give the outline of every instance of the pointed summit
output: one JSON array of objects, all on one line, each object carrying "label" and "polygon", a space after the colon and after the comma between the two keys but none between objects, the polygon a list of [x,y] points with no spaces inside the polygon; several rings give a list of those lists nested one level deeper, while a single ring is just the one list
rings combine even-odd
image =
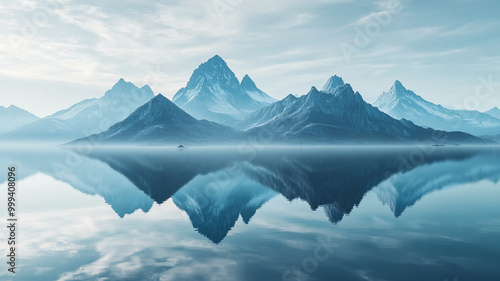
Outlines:
[{"label": "pointed summit", "polygon": [[194,77],[197,71],[200,75],[204,74],[207,76],[213,76],[219,74],[223,74],[223,77],[218,77],[228,80],[232,80],[231,82],[237,81],[236,77],[227,64],[220,56],[216,55],[215,56],[211,58],[206,62],[201,64],[197,70],[193,73]]},{"label": "pointed summit", "polygon": [[404,87],[402,83],[398,80],[396,80],[388,92],[384,92],[377,100],[373,105],[382,108],[382,111],[384,111],[387,104],[398,102],[402,102],[403,100],[414,99],[421,99],[421,97]]},{"label": "pointed summit", "polygon": [[397,92],[403,92],[407,91],[407,90],[399,80],[396,80],[392,87],[391,86],[391,90],[393,89]]},{"label": "pointed summit", "polygon": [[178,91],[173,98],[173,102],[195,118],[208,120],[218,122],[222,124],[233,124],[241,120],[249,114],[275,101],[275,100],[259,89],[248,75],[243,78],[241,84],[226,63],[220,56],[216,55],[206,62],[201,64],[193,73],[186,86]]},{"label": "pointed summit", "polygon": [[113,100],[117,101],[124,98],[131,99],[135,101],[142,100],[146,101],[154,97],[154,93],[148,85],[145,85],[141,88],[139,88],[132,83],[126,81],[121,77],[118,82],[109,90],[105,94],[104,98],[108,100]]},{"label": "pointed summit", "polygon": [[291,101],[298,99],[297,98],[295,95],[291,94],[287,95],[283,100],[284,101],[290,100]]},{"label": "pointed summit", "polygon": [[241,85],[244,89],[251,90],[257,89],[257,87],[253,80],[250,78],[248,74],[246,74],[243,78],[241,82]]},{"label": "pointed summit", "polygon": [[44,142],[54,144],[59,144],[87,136],[91,133],[107,130],[111,125],[123,120],[139,107],[155,97],[149,86],[145,86],[140,89],[131,83],[121,78],[102,97],[84,100],[68,108],[64,109],[44,118],[25,125],[9,133],[8,139],[32,142],[30,141]]},{"label": "pointed summit", "polygon": [[497,107],[495,107],[486,112],[485,113],[489,115],[498,119],[500,119],[500,109]]},{"label": "pointed summit", "polygon": [[329,77],[322,90],[324,92],[331,93],[335,92],[336,88],[337,88],[344,85],[345,84],[342,78],[336,75]]},{"label": "pointed summit", "polygon": [[23,109],[13,105],[6,108],[0,105],[0,134],[6,133],[12,131],[21,127],[28,124],[36,121],[40,119],[36,116]]},{"label": "pointed summit", "polygon": [[191,116],[178,107],[168,99],[161,94],[159,94],[142,106],[140,107],[134,112],[126,119],[123,121],[130,120],[141,120],[143,123],[143,125],[150,125],[155,123],[153,122],[165,122],[165,120],[181,120],[185,122],[193,122],[196,120]]},{"label": "pointed summit", "polygon": [[448,109],[440,105],[428,101],[414,92],[404,87],[402,83],[397,80],[392,86],[389,91],[380,95],[373,105],[397,120],[405,119],[410,121],[419,126],[446,131],[460,131],[479,136],[482,135],[492,135],[500,130],[500,119],[490,114],[476,111],[458,110]]},{"label": "pointed summit", "polygon": [[112,88],[112,90],[117,90],[132,86],[135,86],[132,83],[128,82],[127,82],[122,78],[121,77],[117,83],[115,83],[115,84]]},{"label": "pointed summit", "polygon": [[[251,114],[243,123],[245,131],[245,138],[257,137],[262,130],[273,132],[273,142],[278,143],[294,142],[299,143],[372,143],[379,142],[384,143],[391,142],[410,143],[422,141],[433,144],[435,140],[431,137],[436,133],[432,130],[419,127],[412,123],[394,119],[365,102],[359,93],[353,91],[351,85],[346,84],[337,88],[334,94],[319,91],[313,86],[308,94],[294,100],[282,100]],[[482,143],[481,139],[462,133],[446,134],[446,143],[471,143],[475,142]]]},{"label": "pointed summit", "polygon": [[276,102],[276,99],[273,98],[268,95],[257,87],[254,81],[250,78],[248,74],[244,76],[240,85],[242,90],[251,98],[255,101],[266,105],[269,104]]},{"label": "pointed summit", "polygon": [[226,63],[220,56],[216,54],[217,55],[215,55],[206,62],[208,63],[222,63],[226,64]]},{"label": "pointed summit", "polygon": [[160,93],[154,97],[153,100],[165,102],[166,101],[170,101],[167,98]]},{"label": "pointed summit", "polygon": [[138,108],[124,120],[110,127],[107,131],[82,139],[76,140],[73,144],[81,142],[93,142],[98,141],[104,143],[164,144],[209,143],[216,140],[224,140],[232,136],[236,133],[234,129],[209,121],[196,119],[181,109],[161,94],[158,95]]}]

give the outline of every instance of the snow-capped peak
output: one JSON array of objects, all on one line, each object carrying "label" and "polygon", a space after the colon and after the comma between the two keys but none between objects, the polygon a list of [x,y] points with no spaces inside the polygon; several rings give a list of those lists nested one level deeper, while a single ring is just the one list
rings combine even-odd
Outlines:
[{"label": "snow-capped peak", "polygon": [[329,77],[322,90],[324,92],[331,93],[335,92],[336,88],[345,84],[342,78],[336,75]]},{"label": "snow-capped peak", "polygon": [[222,124],[228,124],[242,119],[250,113],[255,111],[276,101],[276,100],[259,89],[247,74],[240,83],[237,77],[220,56],[216,55],[206,62],[201,64],[193,73],[186,86],[178,91],[172,99],[175,104],[196,118],[201,119],[218,122]]},{"label": "snow-capped peak", "polygon": [[427,102],[422,98],[412,91],[404,87],[402,83],[398,80],[396,80],[388,92],[383,92],[373,104],[374,106],[378,107],[381,111],[386,112],[390,112],[392,108],[396,107],[396,105],[402,102],[418,103],[423,106],[427,106]]}]

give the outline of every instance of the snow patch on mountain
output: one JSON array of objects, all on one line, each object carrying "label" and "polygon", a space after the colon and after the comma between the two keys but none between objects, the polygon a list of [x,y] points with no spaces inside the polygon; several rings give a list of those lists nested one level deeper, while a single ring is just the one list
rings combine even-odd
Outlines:
[{"label": "snow patch on mountain", "polygon": [[250,113],[277,101],[259,89],[247,74],[240,83],[235,75],[220,56],[216,55],[198,67],[193,73],[186,86],[178,91],[173,98],[173,102],[188,113],[198,119],[204,119],[221,123],[222,124],[234,124],[237,120],[241,120]]},{"label": "snow patch on mountain", "polygon": [[447,131],[461,131],[476,135],[488,135],[496,132],[500,132],[500,120],[487,114],[476,111],[460,110],[453,110],[430,102],[410,90],[406,89],[400,81],[396,81],[389,91],[384,93],[377,99],[373,105],[377,107],[382,111],[388,114],[395,119],[406,119],[411,121],[420,126]]}]

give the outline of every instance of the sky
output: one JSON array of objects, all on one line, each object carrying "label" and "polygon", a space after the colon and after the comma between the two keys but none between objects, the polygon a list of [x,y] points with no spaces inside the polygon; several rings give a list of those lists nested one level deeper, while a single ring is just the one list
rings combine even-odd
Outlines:
[{"label": "sky", "polygon": [[216,54],[222,57],[240,80],[247,73],[263,91],[276,98],[283,98],[290,93],[299,95],[307,93],[311,86],[321,88],[330,75],[339,75],[369,102],[373,102],[383,91],[388,91],[395,80],[399,80],[408,88],[430,101],[447,107],[486,110],[500,105],[500,2],[496,0],[384,0],[378,1],[356,0],[173,0],[155,1],[133,0],[87,1],[65,0],[5,0],[0,3],[0,105],[7,106],[13,104],[43,117],[70,106],[84,99],[100,97],[121,78],[140,86],[148,83],[156,94],[160,93],[170,98],[185,85],[195,68]]}]

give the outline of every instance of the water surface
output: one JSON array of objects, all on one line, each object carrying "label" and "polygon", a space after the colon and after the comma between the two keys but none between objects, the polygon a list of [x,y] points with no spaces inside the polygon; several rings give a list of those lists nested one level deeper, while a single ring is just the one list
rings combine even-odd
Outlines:
[{"label": "water surface", "polygon": [[[4,149],[0,151],[2,166],[14,165],[18,168],[19,264],[18,273],[13,277],[5,270],[0,271],[1,280],[288,280],[500,280],[500,272],[497,268],[500,261],[500,150],[493,148],[435,147],[337,147],[251,148],[93,148],[85,152],[60,149]],[[5,175],[1,174],[0,180],[5,187]],[[1,240],[6,240],[6,232],[2,232]],[[5,211],[5,202],[1,202],[0,208]],[[7,220],[3,210],[1,221]],[[3,252],[7,243],[0,243]]]}]

